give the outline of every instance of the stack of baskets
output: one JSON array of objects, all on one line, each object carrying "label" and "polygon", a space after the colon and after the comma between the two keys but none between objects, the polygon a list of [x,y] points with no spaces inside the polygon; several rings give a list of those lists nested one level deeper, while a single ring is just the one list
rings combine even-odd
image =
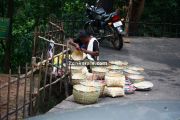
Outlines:
[{"label": "stack of baskets", "polygon": [[129,66],[128,68],[124,70],[124,73],[126,77],[126,79],[129,79],[132,83],[136,83],[144,81],[144,76],[142,76],[142,75],[144,71],[145,70],[141,67]]},{"label": "stack of baskets", "polygon": [[112,71],[114,72],[109,71],[111,72],[106,73],[105,77],[105,81],[107,86],[105,88],[104,94],[108,96],[114,97],[123,96],[124,96],[124,92],[125,80],[125,76],[123,74],[116,72]]},{"label": "stack of baskets", "polygon": [[145,82],[146,83],[142,83],[140,82],[144,81],[144,76],[142,76],[144,69],[140,67],[128,66],[128,62],[118,61],[110,61],[108,66],[104,67],[100,66],[92,67],[92,73],[89,73],[86,67],[78,66],[72,66],[71,69],[72,76],[73,92],[74,99],[77,103],[86,104],[90,104],[95,103],[97,102],[99,97],[105,96],[116,97],[120,97],[125,95],[126,94],[130,93],[134,93],[135,89],[134,85],[135,86],[143,88],[143,84],[147,84],[151,87],[153,86],[152,84]]},{"label": "stack of baskets", "polygon": [[88,72],[87,68],[84,66],[72,66],[69,68],[71,71],[71,77],[72,83],[71,81],[72,85],[81,84],[79,83],[83,81],[88,77],[86,75]]},{"label": "stack of baskets", "polygon": [[101,80],[105,80],[104,79],[106,72],[108,72],[108,69],[104,67],[93,67],[92,69],[92,73],[97,76],[97,79]]}]

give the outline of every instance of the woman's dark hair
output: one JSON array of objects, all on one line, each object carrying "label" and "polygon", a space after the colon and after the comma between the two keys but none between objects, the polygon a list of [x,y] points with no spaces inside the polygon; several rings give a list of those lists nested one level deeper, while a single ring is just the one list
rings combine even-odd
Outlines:
[{"label": "woman's dark hair", "polygon": [[77,38],[81,39],[82,38],[89,37],[91,35],[89,33],[84,30],[80,30],[78,33]]}]

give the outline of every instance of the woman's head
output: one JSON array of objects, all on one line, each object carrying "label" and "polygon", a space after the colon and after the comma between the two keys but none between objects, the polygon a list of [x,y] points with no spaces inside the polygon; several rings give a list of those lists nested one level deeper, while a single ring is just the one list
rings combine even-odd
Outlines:
[{"label": "woman's head", "polygon": [[78,37],[81,41],[83,44],[88,44],[90,39],[90,36],[85,30],[81,30],[80,32],[79,30]]}]

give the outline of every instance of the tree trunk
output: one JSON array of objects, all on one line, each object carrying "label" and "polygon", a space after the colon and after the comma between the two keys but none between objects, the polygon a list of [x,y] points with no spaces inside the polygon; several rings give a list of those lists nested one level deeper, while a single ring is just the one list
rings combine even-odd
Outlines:
[{"label": "tree trunk", "polygon": [[127,17],[128,17],[130,24],[128,24],[128,35],[136,35],[136,33],[138,30],[138,26],[137,22],[139,21],[144,9],[144,6],[145,0],[138,0],[136,1],[130,0],[131,2],[131,4],[129,4],[129,9]]},{"label": "tree trunk", "polygon": [[7,15],[10,20],[9,31],[8,37],[6,41],[5,57],[4,60],[4,70],[7,74],[9,70],[11,65],[10,63],[11,57],[11,49],[12,35],[12,25],[13,13],[13,9],[14,3],[13,5],[14,1],[12,0],[8,0],[8,15]]}]

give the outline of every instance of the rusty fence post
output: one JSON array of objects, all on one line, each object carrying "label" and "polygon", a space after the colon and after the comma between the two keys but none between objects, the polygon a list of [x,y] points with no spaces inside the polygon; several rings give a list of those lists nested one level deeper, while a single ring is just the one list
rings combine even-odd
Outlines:
[{"label": "rusty fence post", "polygon": [[17,86],[16,91],[16,108],[15,119],[17,120],[18,118],[18,113],[19,109],[18,111],[19,98],[19,88],[20,76],[21,72],[20,74],[20,65],[18,68],[18,75],[17,84],[16,88]]},{"label": "rusty fence post", "polygon": [[47,57],[45,65],[45,74],[43,80],[44,80],[43,87],[43,102],[45,102],[46,91],[46,87],[45,87],[47,82],[47,78],[48,66],[49,64],[48,57]]},{"label": "rusty fence post", "polygon": [[39,108],[40,98],[40,93],[39,88],[40,90],[40,84],[42,77],[42,66],[43,56],[43,52],[41,55],[41,59],[39,67],[38,65],[39,69],[38,67],[39,71],[37,83],[37,93],[35,107],[35,113],[37,113],[39,111],[38,106]]},{"label": "rusty fence post", "polygon": [[[68,54],[68,42],[66,45],[66,57],[65,55],[66,63],[65,74],[67,75],[68,71],[68,61],[69,63],[68,59],[69,55]],[[66,80],[64,82],[65,90],[65,94],[67,98],[69,95],[69,87],[68,80]],[[65,80],[67,78],[67,76],[65,76]]]},{"label": "rusty fence post", "polygon": [[27,77],[28,67],[26,62],[25,72],[25,76],[24,89],[24,93],[23,106],[23,118],[25,118],[26,110],[26,92],[27,86],[26,88],[27,84]]},{"label": "rusty fence post", "polygon": [[6,116],[7,114],[7,120],[9,120],[9,109],[10,95],[10,90],[11,82],[10,84],[11,78],[11,70],[9,70],[8,83],[8,88],[7,101],[7,111]]}]

